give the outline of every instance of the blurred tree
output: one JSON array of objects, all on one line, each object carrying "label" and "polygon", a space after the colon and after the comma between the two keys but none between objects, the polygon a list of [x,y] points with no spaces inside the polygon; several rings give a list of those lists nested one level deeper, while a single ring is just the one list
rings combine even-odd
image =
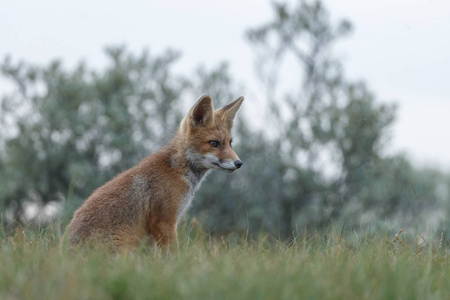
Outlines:
[{"label": "blurred tree", "polygon": [[[301,1],[293,8],[283,3],[274,3],[274,20],[248,32],[247,36],[257,54],[257,71],[267,90],[270,113],[275,115],[277,124],[283,122],[286,126],[278,127],[279,142],[284,160],[284,168],[290,178],[289,184],[285,185],[290,191],[290,196],[279,199],[292,215],[283,218],[294,220],[296,224],[310,224],[316,227],[326,226],[343,218],[349,219],[348,211],[352,211],[350,225],[361,226],[361,214],[375,207],[377,218],[383,218],[405,208],[405,196],[411,208],[406,211],[416,211],[424,205],[413,206],[418,195],[407,197],[408,192],[399,189],[416,185],[423,187],[432,194],[432,185],[418,181],[413,169],[404,170],[402,164],[387,164],[391,160],[381,157],[386,140],[386,130],[394,120],[395,106],[376,103],[374,96],[363,83],[353,83],[345,79],[341,63],[332,56],[332,46],[351,31],[351,24],[345,20],[332,24],[328,13],[321,1]],[[280,96],[278,90],[280,79],[291,79],[293,73],[299,78],[299,90]],[[288,70],[289,76],[283,77],[284,61],[289,61]],[[310,205],[306,213],[298,209],[306,206],[305,201]],[[391,178],[395,184],[389,185],[385,178]],[[386,173],[381,178],[379,172],[383,167]],[[384,199],[379,196],[380,188],[384,190]]]},{"label": "blurred tree", "polygon": [[73,71],[65,71],[60,62],[54,62],[44,69],[22,63],[14,64],[7,58],[1,66],[2,74],[11,80],[15,88],[13,92],[2,98],[2,113],[0,120],[2,127],[3,146],[0,164],[2,168],[0,184],[0,200],[3,206],[12,209],[15,219],[20,220],[25,202],[32,201],[43,204],[64,199],[72,182],[76,205],[96,188],[115,175],[136,163],[148,153],[157,149],[170,138],[180,119],[179,100],[187,85],[185,80],[174,75],[171,69],[179,54],[169,51],[160,56],[151,57],[146,50],[139,56],[128,55],[124,48],[112,48],[105,50],[111,62],[103,73],[90,72],[83,63]]},{"label": "blurred tree", "polygon": [[[284,172],[280,175],[287,180],[285,195],[279,200],[284,208],[283,219],[289,222],[286,227],[291,231],[296,224],[304,225],[308,222],[303,218],[298,218],[302,208],[315,202],[321,213],[314,215],[312,222],[322,222],[330,217],[330,209],[328,201],[336,202],[336,192],[331,192],[332,196],[322,194],[327,191],[339,189],[340,185],[326,180],[318,163],[324,145],[333,143],[332,130],[337,120],[343,118],[340,113],[337,96],[342,88],[341,65],[330,55],[330,49],[335,41],[349,32],[351,25],[346,21],[342,21],[336,26],[330,24],[328,13],[319,1],[310,2],[300,1],[299,5],[292,9],[286,4],[274,3],[274,20],[248,32],[247,35],[257,54],[257,71],[266,89],[270,109],[268,119],[273,118],[277,124],[286,124],[276,127],[279,147],[282,152]],[[280,96],[277,92],[280,73],[283,69],[284,59],[289,59],[289,74],[296,74],[300,82],[301,90],[289,95]],[[299,63],[296,69],[292,62]],[[282,97],[285,101],[278,101]]]}]

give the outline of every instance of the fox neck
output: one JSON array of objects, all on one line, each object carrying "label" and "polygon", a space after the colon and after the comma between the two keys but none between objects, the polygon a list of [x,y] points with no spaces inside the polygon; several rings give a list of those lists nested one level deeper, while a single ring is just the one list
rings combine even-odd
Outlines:
[{"label": "fox neck", "polygon": [[168,157],[171,167],[177,169],[182,169],[185,176],[191,188],[195,191],[199,186],[202,180],[205,178],[209,171],[209,169],[201,166],[196,162],[195,155],[189,149],[186,145],[183,139],[179,138],[177,133],[174,138],[166,145],[169,154]]},{"label": "fox neck", "polygon": [[188,175],[190,183],[196,188],[200,185],[201,181],[205,178],[209,171],[209,169],[201,168],[200,168],[188,160],[187,162],[188,170]]},{"label": "fox neck", "polygon": [[181,218],[189,210],[196,191],[198,189],[209,170],[201,167],[197,164],[195,162],[190,151],[182,139],[178,139],[177,135],[165,147],[168,154],[167,157],[169,163],[172,168],[178,171],[185,180],[189,187],[185,194],[181,197],[177,211],[177,223]]}]

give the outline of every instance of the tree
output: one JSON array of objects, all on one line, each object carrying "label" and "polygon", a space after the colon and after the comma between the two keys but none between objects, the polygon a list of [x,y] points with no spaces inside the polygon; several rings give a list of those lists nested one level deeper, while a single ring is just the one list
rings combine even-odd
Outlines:
[{"label": "tree", "polygon": [[45,204],[51,201],[60,201],[66,197],[71,185],[76,205],[95,189],[113,176],[135,164],[148,153],[154,151],[170,138],[181,117],[178,104],[187,87],[186,81],[173,73],[171,69],[179,55],[171,50],[159,56],[150,56],[146,50],[139,57],[127,53],[124,48],[110,48],[105,51],[111,62],[102,73],[91,71],[82,63],[73,71],[66,71],[58,60],[45,67],[37,67],[21,63],[15,64],[7,58],[1,67],[2,74],[11,80],[15,88],[13,92],[2,98],[2,113],[0,120],[3,128],[10,128],[2,134],[3,153],[0,159],[2,168],[0,184],[0,199],[2,206],[11,209],[16,220],[23,218],[23,204],[29,201]]},{"label": "tree", "polygon": [[[382,152],[386,139],[386,130],[394,121],[395,107],[377,103],[373,95],[362,82],[354,83],[345,79],[342,65],[332,54],[333,45],[350,32],[351,24],[345,20],[333,24],[326,9],[320,1],[300,1],[294,9],[283,3],[274,3],[274,20],[248,32],[247,35],[259,58],[257,62],[259,75],[268,88],[267,97],[272,109],[278,116],[277,122],[284,120],[286,126],[279,128],[280,141],[287,167],[294,174],[288,186],[300,187],[292,190],[292,196],[284,200],[286,206],[290,208],[293,220],[297,218],[297,223],[310,223],[320,227],[340,218],[353,198],[358,198],[365,186],[371,183],[369,179],[375,166],[383,162]],[[277,88],[281,71],[286,70],[282,65],[285,60],[289,61],[289,74],[295,74],[300,79],[300,89],[282,96],[277,92]],[[298,210],[306,205],[293,204],[306,202],[315,206],[316,213],[306,217]],[[308,197],[301,190],[309,190]],[[292,61],[298,63],[297,68],[293,66]],[[282,97],[285,101],[276,101]]]}]

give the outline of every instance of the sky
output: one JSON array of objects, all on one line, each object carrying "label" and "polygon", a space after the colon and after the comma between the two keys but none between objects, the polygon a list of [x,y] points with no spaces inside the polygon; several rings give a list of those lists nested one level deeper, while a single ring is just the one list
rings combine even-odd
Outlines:
[{"label": "sky", "polygon": [[[261,95],[255,73],[253,52],[245,37],[245,31],[265,23],[272,18],[271,1],[257,0],[240,0],[216,1],[196,0],[184,1],[166,0],[162,1],[138,0],[119,1],[93,0],[64,1],[54,0],[2,0],[0,12],[0,61],[9,54],[15,62],[20,60],[43,65],[56,58],[61,59],[68,68],[72,67],[82,60],[94,68],[102,68],[106,63],[104,52],[105,46],[126,45],[129,50],[138,53],[147,47],[154,54],[172,48],[181,51],[182,57],[176,68],[185,74],[191,72],[200,64],[211,69],[222,61],[228,61],[234,78],[247,87],[245,97],[256,106]],[[345,18],[352,22],[354,29],[352,34],[337,45],[335,54],[342,59],[347,77],[365,81],[381,102],[398,104],[397,119],[390,133],[392,137],[388,152],[394,154],[399,152],[404,153],[417,165],[430,165],[450,172],[450,0],[389,0],[368,1],[346,0],[323,0],[334,20]],[[0,81],[0,95],[8,90],[4,81]]]}]

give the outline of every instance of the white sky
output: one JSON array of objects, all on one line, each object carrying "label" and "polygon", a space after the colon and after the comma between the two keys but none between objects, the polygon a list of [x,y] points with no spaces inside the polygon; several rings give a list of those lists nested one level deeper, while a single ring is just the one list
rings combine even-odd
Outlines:
[{"label": "white sky", "polygon": [[[84,58],[90,66],[101,68],[106,62],[103,50],[104,46],[126,44],[131,51],[139,52],[146,47],[153,53],[159,53],[169,47],[182,51],[182,58],[176,67],[188,73],[201,63],[209,68],[224,60],[229,60],[234,77],[248,87],[245,95],[248,103],[256,106],[259,101],[251,48],[244,38],[244,31],[271,20],[271,1],[255,0],[239,0],[217,1],[198,0],[182,1],[170,0],[158,1],[130,0],[126,1],[86,0],[71,1],[49,0],[2,0],[0,7],[0,60],[9,53],[15,61],[22,59],[29,62],[44,64],[55,58],[60,58],[69,68]],[[336,54],[343,58],[347,76],[354,79],[364,79],[380,101],[399,103],[397,122],[393,126],[391,152],[405,151],[416,164],[430,163],[449,171],[450,165],[450,0],[385,0],[371,1],[341,0],[337,1],[325,0],[333,18],[348,18],[354,25],[354,33],[338,46]],[[0,93],[6,89],[0,86]]]}]

